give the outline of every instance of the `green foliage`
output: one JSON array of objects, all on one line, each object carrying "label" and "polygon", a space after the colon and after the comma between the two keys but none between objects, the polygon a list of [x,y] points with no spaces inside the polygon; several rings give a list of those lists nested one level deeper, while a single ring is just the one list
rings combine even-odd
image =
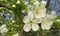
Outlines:
[{"label": "green foliage", "polygon": [[59,28],[60,28],[60,21],[58,21],[56,20],[60,20],[60,15],[56,17],[55,20],[56,22],[54,22],[54,25]]}]

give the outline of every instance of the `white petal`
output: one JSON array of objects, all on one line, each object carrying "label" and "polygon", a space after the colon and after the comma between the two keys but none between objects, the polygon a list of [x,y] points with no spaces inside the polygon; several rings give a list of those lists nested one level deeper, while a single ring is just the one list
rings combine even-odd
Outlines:
[{"label": "white petal", "polygon": [[33,4],[37,7],[39,6],[39,1],[37,1]]},{"label": "white petal", "polygon": [[51,26],[52,25],[46,24],[41,24],[41,28],[44,30],[47,29],[45,30],[49,30]]},{"label": "white petal", "polygon": [[34,18],[34,22],[37,23],[41,23],[42,18]]},{"label": "white petal", "polygon": [[46,30],[44,29],[49,30],[51,26],[53,23],[53,21],[51,20],[47,21],[46,19],[45,22],[42,22],[41,26],[43,30]]},{"label": "white petal", "polygon": [[52,11],[51,13],[52,15],[56,15],[56,11]]},{"label": "white petal", "polygon": [[0,31],[1,33],[5,33],[9,30],[7,29],[5,24],[4,24],[0,27]]},{"label": "white petal", "polygon": [[29,21],[29,20],[28,16],[25,16],[23,20],[24,23],[28,23]]},{"label": "white petal", "polygon": [[46,8],[41,8],[40,11],[40,17],[44,17],[46,14]]},{"label": "white petal", "polygon": [[35,31],[39,30],[39,25],[37,24],[32,24],[32,30]]},{"label": "white petal", "polygon": [[37,8],[36,7],[34,12],[35,18],[40,18],[40,10]]},{"label": "white petal", "polygon": [[7,26],[4,24],[0,27],[3,28]]},{"label": "white petal", "polygon": [[32,11],[29,11],[28,14],[28,19],[29,17],[31,21],[32,20],[34,16]]},{"label": "white petal", "polygon": [[23,28],[25,32],[29,32],[31,29],[31,24],[25,24]]},{"label": "white petal", "polygon": [[46,5],[47,3],[47,1],[41,1],[42,4]]},{"label": "white petal", "polygon": [[51,18],[54,18],[52,19],[56,18],[56,13],[57,12],[53,11],[51,13]]},{"label": "white petal", "polygon": [[1,31],[1,33],[5,33],[9,30],[6,28],[2,28]]},{"label": "white petal", "polygon": [[[38,8],[40,9],[36,9],[34,13],[35,14],[35,18],[40,18],[45,16],[46,14],[46,8]],[[42,12],[42,10],[43,10],[43,11]]]},{"label": "white petal", "polygon": [[46,3],[46,1],[41,1],[41,5],[44,6],[46,6],[47,1]]},{"label": "white petal", "polygon": [[34,15],[36,16],[34,17],[39,19],[40,17],[40,15]]},{"label": "white petal", "polygon": [[51,26],[53,24],[53,20],[49,20],[51,21],[48,21],[48,24]]},{"label": "white petal", "polygon": [[53,24],[53,20],[52,20],[47,17],[46,17],[43,19],[42,20],[41,24],[42,22],[41,26],[43,30],[45,29],[49,30],[52,24]]}]

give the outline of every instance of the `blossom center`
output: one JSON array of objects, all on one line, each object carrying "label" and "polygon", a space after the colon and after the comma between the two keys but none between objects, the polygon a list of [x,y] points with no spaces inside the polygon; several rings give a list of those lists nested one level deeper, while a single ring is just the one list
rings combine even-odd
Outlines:
[{"label": "blossom center", "polygon": [[37,16],[40,12],[39,11],[41,10],[37,9],[36,10],[36,11]]},{"label": "blossom center", "polygon": [[31,19],[29,23],[29,24],[33,24],[34,23]]}]

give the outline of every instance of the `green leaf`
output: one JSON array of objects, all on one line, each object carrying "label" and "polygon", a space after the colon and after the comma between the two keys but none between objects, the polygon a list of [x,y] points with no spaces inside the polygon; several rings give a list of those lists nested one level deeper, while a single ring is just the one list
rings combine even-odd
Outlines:
[{"label": "green leaf", "polygon": [[58,16],[54,19],[55,21],[59,19],[60,19],[60,15]]},{"label": "green leaf", "polygon": [[53,20],[55,20],[54,25],[59,28],[60,28],[60,23],[59,19],[60,21],[60,16],[58,16]]}]

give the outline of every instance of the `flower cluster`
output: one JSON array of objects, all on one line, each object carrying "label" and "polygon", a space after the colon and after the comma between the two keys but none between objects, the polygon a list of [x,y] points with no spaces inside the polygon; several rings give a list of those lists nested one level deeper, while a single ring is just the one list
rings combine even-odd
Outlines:
[{"label": "flower cluster", "polygon": [[4,25],[0,26],[0,33],[4,34],[5,33],[9,30],[5,27],[7,26],[3,24]]},{"label": "flower cluster", "polygon": [[51,26],[53,23],[54,17],[55,19],[55,13],[56,15],[55,10],[54,12],[53,10],[51,14],[46,13],[46,8],[45,7],[47,2],[45,1],[40,1],[42,2],[36,1],[32,4],[34,5],[27,3],[28,7],[28,10],[23,10],[23,13],[27,13],[28,14],[24,16],[23,21],[25,25],[24,24],[23,28],[25,32],[29,32],[31,30],[35,31],[39,30],[39,25],[37,25],[41,23],[41,27],[43,30],[47,29],[45,30],[49,30]]}]

